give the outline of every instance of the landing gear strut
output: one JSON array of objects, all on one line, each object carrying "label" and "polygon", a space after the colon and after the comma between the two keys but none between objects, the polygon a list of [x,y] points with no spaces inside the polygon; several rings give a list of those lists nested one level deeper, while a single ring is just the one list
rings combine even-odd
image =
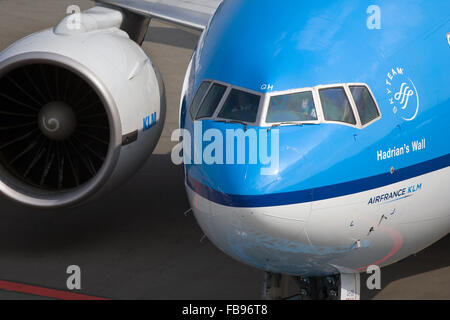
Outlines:
[{"label": "landing gear strut", "polygon": [[344,273],[323,277],[298,277],[266,272],[264,282],[264,298],[270,300],[360,300],[360,277],[359,273]]}]

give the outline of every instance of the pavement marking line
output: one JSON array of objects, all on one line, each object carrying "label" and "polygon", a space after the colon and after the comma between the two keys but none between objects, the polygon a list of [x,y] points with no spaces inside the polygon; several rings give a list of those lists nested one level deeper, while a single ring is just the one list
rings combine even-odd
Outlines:
[{"label": "pavement marking line", "polygon": [[11,291],[33,295],[64,300],[109,300],[109,299],[97,297],[81,294],[70,292],[62,290],[53,289],[25,284],[7,281],[0,280],[0,290]]}]

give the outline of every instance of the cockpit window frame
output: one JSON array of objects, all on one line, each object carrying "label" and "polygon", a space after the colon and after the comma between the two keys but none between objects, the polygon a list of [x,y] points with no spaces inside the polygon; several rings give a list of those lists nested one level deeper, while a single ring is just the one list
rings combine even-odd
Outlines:
[{"label": "cockpit window frame", "polygon": [[[288,126],[294,124],[335,124],[361,129],[368,127],[382,118],[382,113],[378,103],[370,87],[365,83],[340,83],[323,85],[278,91],[268,92],[264,93],[233,85],[221,81],[210,79],[204,79],[201,83],[210,81],[210,84],[200,102],[199,107],[194,117],[188,112],[192,121],[214,120],[225,121],[232,119],[222,118],[218,116],[229,96],[230,92],[234,89],[249,93],[260,97],[260,100],[255,122],[242,121],[250,126],[263,127],[270,127],[277,124],[281,126]],[[314,104],[317,116],[317,120],[298,121],[289,121],[289,124],[284,124],[281,122],[270,123],[266,122],[268,112],[271,98],[275,96],[294,94],[303,92],[312,92]],[[343,88],[356,121],[356,125],[345,122],[325,120],[323,108],[319,93],[320,89],[329,89],[332,88]],[[371,121],[362,125],[361,117],[350,89],[353,86],[365,87],[373,100],[379,115]],[[204,100],[215,83],[227,87],[212,116],[196,119]]]},{"label": "cockpit window frame", "polygon": [[[188,112],[191,118],[191,120],[195,119],[204,100],[212,85],[212,82],[209,80],[203,80],[199,85],[197,88],[197,90],[194,94],[192,98],[192,100],[189,106]],[[193,104],[197,94],[201,87],[205,82],[210,82],[203,95],[198,104],[197,110],[196,110],[194,116],[192,113]]]},{"label": "cockpit window frame", "polygon": [[[354,101],[353,96],[349,90],[348,86],[345,84],[331,84],[329,85],[324,85],[316,86],[315,89],[319,98],[320,108],[322,112],[323,116],[323,123],[330,123],[342,125],[359,128],[361,127],[361,122],[359,114],[356,105]],[[350,105],[355,120],[355,124],[343,121],[338,121],[328,120],[325,118],[325,114],[320,96],[320,91],[325,89],[344,89],[345,94],[348,101]]]},{"label": "cockpit window frame", "polygon": [[[188,113],[192,121],[195,121],[196,118],[200,108],[203,102],[207,95],[213,84],[213,82],[207,79],[203,80],[197,87],[197,91],[195,91],[193,95],[192,100],[189,106],[189,111]],[[190,112],[192,108],[192,104],[194,103],[195,98],[198,93],[198,91],[203,83],[205,83],[206,82],[210,82],[208,88],[207,88],[198,104],[198,107],[194,115]]]},{"label": "cockpit window frame", "polygon": [[[370,88],[366,83],[336,83],[338,84],[321,85],[314,87],[319,97],[320,108],[323,115],[323,108],[322,103],[320,99],[319,92],[321,89],[340,88],[344,88],[346,95],[352,109],[356,122],[356,124],[353,124],[344,122],[325,120],[325,117],[322,123],[330,123],[342,125],[352,127],[359,129],[363,129],[369,126],[382,118],[382,114],[377,101]],[[366,88],[370,94],[373,100],[378,111],[379,116],[366,124],[362,126],[361,116],[356,105],[354,98],[350,90],[350,86],[361,86]]]},{"label": "cockpit window frame", "polygon": [[[266,120],[270,103],[270,99],[274,96],[299,93],[303,92],[312,91],[318,120],[308,121],[293,121],[289,124],[286,124],[286,126],[297,123],[300,124],[336,124],[360,129],[364,129],[382,118],[382,113],[373,93],[369,86],[365,83],[334,83],[336,84],[320,85],[313,87],[308,87],[297,89],[284,90],[284,91],[269,92],[265,94],[265,101],[261,118],[260,119],[260,126],[265,127],[269,127],[275,124],[283,122],[267,123]],[[357,124],[353,124],[345,122],[325,120],[325,117],[322,104],[319,93],[320,89],[330,89],[333,88],[343,88],[350,105]],[[362,126],[361,117],[357,108],[356,103],[350,89],[351,86],[361,86],[366,88],[370,94],[378,111],[379,116]],[[285,126],[282,123],[281,126]]]},{"label": "cockpit window frame", "polygon": [[241,88],[234,86],[230,86],[229,91],[226,92],[227,98],[226,100],[222,102],[216,110],[215,114],[214,115],[216,120],[220,120],[227,121],[227,120],[234,121],[241,121],[239,120],[220,117],[219,115],[223,108],[232,90],[237,90],[242,92],[251,94],[259,97],[259,103],[257,109],[256,117],[254,122],[250,122],[242,120],[242,121],[251,126],[257,126],[259,123],[259,118],[261,114],[261,111],[264,100],[264,94],[259,93],[246,89]]},{"label": "cockpit window frame", "polygon": [[317,117],[317,120],[297,121],[290,121],[291,123],[308,124],[318,124],[322,123],[324,119],[322,109],[317,107],[318,105],[318,97],[317,93],[313,90],[315,89],[311,87],[309,88],[305,88],[295,89],[273,92],[266,93],[265,97],[264,106],[262,112],[262,116],[260,119],[260,125],[263,127],[267,126],[271,126],[280,122],[267,122],[267,117],[269,110],[271,98],[275,96],[287,95],[300,93],[307,92],[312,92],[313,99]]},{"label": "cockpit window frame", "polygon": [[229,95],[233,89],[252,94],[260,97],[259,105],[258,106],[258,111],[255,120],[255,122],[251,122],[243,121],[250,126],[259,126],[259,119],[260,119],[264,101],[265,101],[265,97],[264,93],[263,93],[245,88],[239,86],[233,85],[228,84],[220,81],[210,80],[219,84],[226,85],[228,86],[228,90],[226,91],[224,95],[224,99],[221,101],[216,109],[215,113],[213,115],[213,120],[218,120],[223,121],[232,120],[225,118],[219,117],[219,114],[223,107],[223,106],[228,98]]},{"label": "cockpit window frame", "polygon": [[[211,82],[211,84],[208,88],[203,98],[195,115],[194,120],[197,121],[205,120],[213,118],[215,113],[216,113],[218,106],[221,106],[224,102],[224,98],[228,95],[229,91],[229,89],[228,85],[219,83],[217,82]],[[204,102],[208,96],[210,92],[215,85],[225,87],[225,90],[220,99],[214,110],[214,111],[211,116],[206,116],[198,117],[201,110]]]},{"label": "cockpit window frame", "polygon": [[[367,127],[376,122],[382,118],[382,115],[381,110],[377,101],[371,89],[367,84],[363,83],[347,83],[345,84],[347,93],[350,97],[350,102],[354,104],[353,105],[357,112],[357,116],[360,126],[358,128],[363,129]],[[365,123],[367,124],[362,125],[361,116],[358,109],[354,98],[352,93],[351,92],[350,87],[352,87],[355,86],[365,87],[368,91],[376,107],[378,112],[378,116],[369,122]]]},{"label": "cockpit window frame", "polygon": [[251,122],[243,121],[250,126],[259,126],[260,122],[259,121],[265,100],[265,94],[260,92],[233,85],[224,82],[211,79],[204,79],[201,83],[210,81],[211,82],[199,105],[201,106],[204,100],[208,94],[214,84],[222,85],[227,87],[224,93],[213,114],[209,117],[205,117],[197,119],[197,117],[200,107],[199,107],[194,117],[190,116],[192,121],[213,120],[227,121],[232,119],[222,118],[218,116],[218,115],[229,96],[230,92],[234,89],[244,92],[252,94],[260,97],[256,118],[255,122]]}]

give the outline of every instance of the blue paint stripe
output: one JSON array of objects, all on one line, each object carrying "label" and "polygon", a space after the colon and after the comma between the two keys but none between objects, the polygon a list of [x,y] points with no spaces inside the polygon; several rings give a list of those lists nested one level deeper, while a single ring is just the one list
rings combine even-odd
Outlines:
[{"label": "blue paint stripe", "polygon": [[194,191],[203,197],[209,200],[222,205],[236,207],[262,207],[277,206],[295,204],[328,199],[354,194],[378,188],[422,175],[448,167],[450,162],[450,154],[401,169],[397,170],[394,174],[387,173],[348,182],[311,189],[272,194],[250,195],[236,195],[226,194],[215,190],[207,186],[187,175],[187,185]]}]

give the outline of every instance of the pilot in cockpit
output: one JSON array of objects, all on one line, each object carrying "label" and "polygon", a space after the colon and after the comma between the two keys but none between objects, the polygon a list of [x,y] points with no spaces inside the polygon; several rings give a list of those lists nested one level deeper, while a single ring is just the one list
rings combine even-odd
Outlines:
[{"label": "pilot in cockpit", "polygon": [[305,92],[293,94],[283,95],[272,97],[270,103],[267,119],[267,123],[296,121],[310,121],[317,120],[317,116],[312,95],[310,92]]}]

